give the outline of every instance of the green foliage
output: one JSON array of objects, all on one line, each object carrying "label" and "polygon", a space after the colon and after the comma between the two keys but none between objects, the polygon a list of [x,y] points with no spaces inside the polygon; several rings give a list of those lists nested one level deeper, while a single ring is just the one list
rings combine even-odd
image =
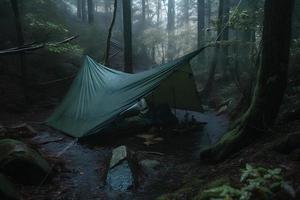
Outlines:
[{"label": "green foliage", "polygon": [[254,194],[252,193],[260,194],[266,198],[269,196],[271,196],[273,192],[277,190],[281,187],[283,183],[283,179],[281,173],[281,169],[277,168],[273,169],[267,169],[262,167],[258,167],[256,168],[248,164],[247,164],[245,169],[242,170],[241,181],[241,182],[245,184],[245,186],[241,190],[245,192],[243,193]]},{"label": "green foliage", "polygon": [[60,24],[56,24],[52,22],[44,20],[35,15],[31,13],[27,13],[29,14],[26,14],[25,19],[32,31],[37,31],[41,32],[41,31],[47,34],[54,33],[67,33],[69,32],[64,26]]},{"label": "green foliage", "polygon": [[261,167],[254,167],[251,165],[247,164],[245,168],[241,170],[242,174],[241,175],[240,181],[242,185],[240,188],[235,188],[228,184],[223,184],[216,187],[211,187],[208,189],[203,191],[198,199],[203,200],[224,200],[222,199],[231,200],[240,200],[263,199],[268,199],[273,196],[274,192],[276,192],[282,188],[286,184],[283,179],[280,168],[270,169],[265,168]]},{"label": "green foliage", "polygon": [[263,17],[263,8],[260,8],[256,10],[252,11],[246,9],[242,9],[238,8],[239,9],[233,8],[230,12],[230,20],[229,24],[231,28],[242,31],[246,31],[255,30],[259,27],[261,26],[261,22]]},{"label": "green foliage", "polygon": [[63,53],[71,52],[75,54],[82,54],[83,50],[82,49],[79,45],[75,45],[68,43],[64,43],[66,44],[61,44],[56,46],[52,45],[50,45],[46,46],[49,52],[60,54]]},{"label": "green foliage", "polygon": [[241,197],[241,192],[240,190],[230,186],[230,185],[225,184],[217,187],[205,190],[202,194],[200,198],[202,200],[212,200],[210,199],[217,200],[228,200],[239,199],[240,195]]}]

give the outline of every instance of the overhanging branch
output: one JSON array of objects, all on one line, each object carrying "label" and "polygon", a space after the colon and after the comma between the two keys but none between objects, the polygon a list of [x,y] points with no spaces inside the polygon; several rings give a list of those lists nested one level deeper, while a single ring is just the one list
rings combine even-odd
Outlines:
[{"label": "overhanging branch", "polygon": [[79,35],[77,35],[65,39],[61,41],[53,43],[45,43],[39,44],[35,43],[35,42],[18,47],[9,48],[9,49],[0,50],[0,55],[17,54],[23,52],[34,51],[43,48],[47,46],[59,46],[59,45],[67,43],[79,37]]}]

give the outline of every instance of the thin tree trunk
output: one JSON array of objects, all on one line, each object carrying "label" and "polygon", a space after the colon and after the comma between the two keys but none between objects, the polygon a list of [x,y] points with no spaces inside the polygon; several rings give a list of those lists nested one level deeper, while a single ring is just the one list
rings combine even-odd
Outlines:
[{"label": "thin tree trunk", "polygon": [[282,101],[286,87],[289,62],[289,58],[291,34],[291,19],[294,2],[293,0],[288,1],[278,0],[266,0],[265,3],[264,13],[265,13],[263,34],[262,38],[263,42],[262,59],[262,63],[259,69],[254,94],[249,108],[237,123],[234,129],[226,134],[219,143],[201,153],[202,158],[207,159],[212,159],[219,161],[238,151],[266,133],[275,123]]},{"label": "thin tree trunk", "polygon": [[145,0],[142,0],[142,26],[143,28],[142,29],[144,30],[146,19],[146,4]]},{"label": "thin tree trunk", "polygon": [[157,0],[157,11],[156,9],[157,21],[156,19],[158,25],[160,23],[161,11],[161,0]]},{"label": "thin tree trunk", "polygon": [[167,25],[168,39],[167,56],[168,60],[172,60],[174,57],[175,49],[174,40],[175,22],[175,1],[173,0],[168,0],[168,8],[167,21],[168,19]]},{"label": "thin tree trunk", "polygon": [[[223,79],[226,80],[228,79],[228,73],[229,59],[228,61],[229,53],[229,49],[227,44],[225,44],[225,45],[223,48],[222,57],[223,75]],[[226,24],[229,20],[230,0],[224,0],[224,6],[223,4],[224,9],[223,18],[223,23]],[[229,27],[227,26],[225,26],[224,29],[222,36],[222,41],[228,41],[229,39]]]},{"label": "thin tree trunk", "polygon": [[80,19],[82,19],[82,0],[77,0],[77,17]]},{"label": "thin tree trunk", "polygon": [[124,42],[124,71],[128,73],[133,73],[132,60],[132,29],[131,10],[131,0],[123,0],[123,16]]},{"label": "thin tree trunk", "polygon": [[115,22],[117,10],[118,3],[117,5],[118,0],[114,0],[114,8],[112,20],[110,25],[107,38],[106,42],[107,42],[106,46],[106,50],[105,55],[104,63],[107,67],[109,65],[109,61],[110,47],[112,32]]},{"label": "thin tree trunk", "polygon": [[219,42],[221,41],[221,34],[223,22],[223,10],[224,0],[219,0],[218,22],[217,31],[217,44],[216,44],[212,59],[211,68],[210,66],[209,74],[208,78],[203,90],[202,89],[201,95],[202,97],[207,99],[209,98],[212,91],[215,78],[216,67],[217,67],[219,55],[220,53],[220,46]]},{"label": "thin tree trunk", "polygon": [[87,17],[87,11],[86,4],[86,0],[81,0],[82,2],[82,7],[81,5],[82,11],[82,21],[86,21]]},{"label": "thin tree trunk", "polygon": [[92,24],[94,21],[94,4],[93,0],[87,0],[88,15],[88,20],[89,24]]},{"label": "thin tree trunk", "polygon": [[197,43],[198,48],[201,48],[205,36],[204,35],[205,19],[205,0],[197,0],[198,19],[197,23],[198,33],[198,45]]},{"label": "thin tree trunk", "polygon": [[[11,0],[11,5],[13,10],[15,22],[17,37],[17,45],[19,46],[23,46],[24,44],[24,38],[22,28],[22,24],[19,9],[19,1],[17,0]],[[27,84],[28,86],[27,79],[27,69],[25,57],[24,51],[19,54],[20,60],[21,73],[22,75],[21,80],[21,84],[23,88],[23,93],[26,104],[27,103],[29,98],[28,93],[28,89]]]}]

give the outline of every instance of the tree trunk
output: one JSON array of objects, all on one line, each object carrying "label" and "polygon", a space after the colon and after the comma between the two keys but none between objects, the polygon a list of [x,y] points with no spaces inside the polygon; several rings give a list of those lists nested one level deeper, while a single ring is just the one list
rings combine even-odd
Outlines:
[{"label": "tree trunk", "polygon": [[184,13],[183,11],[184,15],[184,24],[186,27],[187,29],[189,26],[189,14],[190,4],[190,0],[185,0],[184,3]]},{"label": "tree trunk", "polygon": [[142,29],[144,30],[146,19],[146,4],[145,0],[142,0],[142,26],[143,28]]},{"label": "tree trunk", "polygon": [[173,0],[168,0],[168,8],[167,19],[167,23],[168,41],[167,56],[168,60],[172,60],[174,58],[175,50],[174,40],[175,22],[175,1]]},{"label": "tree trunk", "polygon": [[132,30],[131,11],[131,0],[123,0],[123,16],[124,42],[124,71],[128,73],[133,73],[132,60]]},{"label": "tree trunk", "polygon": [[104,61],[104,65],[108,66],[109,64],[110,47],[112,32],[114,25],[116,17],[117,9],[118,3],[117,5],[118,0],[114,0],[114,8],[112,20],[110,25],[107,38],[106,43],[107,41],[106,48],[105,57]]},{"label": "tree trunk", "polygon": [[197,0],[198,19],[197,23],[198,33],[197,32],[198,36],[198,40],[197,44],[199,50],[203,44],[204,39],[205,35],[204,33],[205,21],[205,0]]},{"label": "tree trunk", "polygon": [[87,0],[88,15],[88,20],[89,24],[92,24],[94,21],[94,4],[93,0]]},{"label": "tree trunk", "polygon": [[82,7],[82,21],[86,21],[87,17],[87,11],[86,4],[86,0],[81,0],[82,2],[81,9]]},{"label": "tree trunk", "polygon": [[80,19],[82,19],[82,0],[77,0],[77,17]]},{"label": "tree trunk", "polygon": [[[19,1],[17,0],[11,0],[11,5],[13,10],[15,23],[17,36],[17,45],[19,46],[23,46],[24,44],[24,38],[22,30],[22,24],[19,9]],[[23,93],[25,101],[25,103],[27,103],[29,98],[28,94],[27,79],[27,69],[25,57],[24,51],[19,54],[20,60],[20,65],[22,77],[21,78],[21,84],[23,88]]]},{"label": "tree trunk", "polygon": [[156,11],[157,19],[156,22],[157,20],[157,25],[159,25],[161,16],[161,0],[157,0],[157,10]]},{"label": "tree trunk", "polygon": [[208,78],[203,90],[202,89],[201,96],[204,98],[209,99],[211,92],[212,91],[215,78],[216,67],[217,67],[220,49],[220,45],[219,43],[221,40],[221,36],[223,21],[223,16],[224,0],[219,0],[218,20],[217,31],[217,44],[216,44],[212,59],[211,68],[210,66],[209,74]]},{"label": "tree trunk", "polygon": [[214,159],[215,161],[219,161],[238,151],[245,146],[249,144],[267,132],[274,124],[279,111],[287,84],[287,77],[289,62],[289,57],[291,33],[291,19],[294,2],[293,0],[288,1],[278,0],[266,0],[264,11],[265,13],[263,34],[262,38],[263,42],[262,59],[262,63],[258,72],[258,77],[253,97],[249,108],[236,124],[235,128],[231,131],[224,135],[222,139],[215,145],[201,153],[201,157],[205,159]]},{"label": "tree trunk", "polygon": [[[222,36],[222,41],[226,41],[226,43],[229,39],[229,26],[227,26],[227,22],[229,21],[230,1],[231,0],[224,0],[224,6],[223,4],[224,9],[223,18],[223,22],[225,26],[224,29]],[[228,79],[228,75],[229,57],[229,49],[227,44],[225,44],[224,48],[223,46],[222,59],[223,79],[226,80]]]}]

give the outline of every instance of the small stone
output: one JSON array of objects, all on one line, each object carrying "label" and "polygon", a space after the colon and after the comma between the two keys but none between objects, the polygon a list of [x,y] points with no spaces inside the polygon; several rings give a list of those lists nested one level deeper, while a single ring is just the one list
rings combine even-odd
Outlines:
[{"label": "small stone", "polygon": [[123,160],[127,158],[128,154],[127,156],[127,150],[126,146],[120,146],[116,148],[115,148],[112,153],[112,157],[110,161],[110,168],[114,167],[116,165]]},{"label": "small stone", "polygon": [[143,171],[146,175],[152,175],[156,173],[158,169],[158,167],[162,164],[159,161],[155,160],[146,159],[141,161],[140,160],[139,164],[141,167]]}]

